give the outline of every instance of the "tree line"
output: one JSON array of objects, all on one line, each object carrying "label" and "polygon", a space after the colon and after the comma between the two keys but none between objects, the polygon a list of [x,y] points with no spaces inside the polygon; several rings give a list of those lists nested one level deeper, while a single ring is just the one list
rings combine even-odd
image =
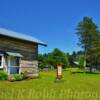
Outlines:
[{"label": "tree line", "polygon": [[53,67],[53,69],[56,69],[56,65],[58,64],[62,64],[63,68],[74,67],[78,67],[83,69],[84,67],[83,68],[84,60],[84,52],[83,51],[79,51],[75,52],[75,50],[72,54],[66,53],[57,48],[55,48],[52,52],[43,54],[39,54],[38,56],[39,66],[40,69],[46,68],[50,68]]},{"label": "tree line", "polygon": [[40,68],[42,69],[46,67],[51,67],[56,68],[57,63],[58,64],[62,64],[63,66],[63,68],[65,68],[69,66],[69,61],[66,53],[65,53],[59,49],[57,48],[56,48],[50,53],[40,54],[38,55],[39,67]]},{"label": "tree line", "polygon": [[39,66],[41,69],[45,67],[51,67],[56,68],[57,63],[58,64],[62,64],[63,66],[63,68],[69,67],[73,67],[86,68],[86,67],[89,68],[89,69],[91,73],[93,68],[98,69],[100,69],[100,34],[99,27],[94,23],[92,18],[88,17],[84,17],[83,20],[78,23],[76,27],[76,33],[79,39],[78,45],[83,49],[80,51],[75,52],[75,50],[72,54],[66,53],[57,48],[55,48],[52,52],[44,54],[39,54],[38,58],[39,62]]}]

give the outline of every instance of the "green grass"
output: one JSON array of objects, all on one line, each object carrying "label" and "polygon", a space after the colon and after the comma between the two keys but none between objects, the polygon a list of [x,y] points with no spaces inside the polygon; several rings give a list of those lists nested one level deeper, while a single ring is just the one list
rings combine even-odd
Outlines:
[{"label": "green grass", "polygon": [[0,100],[100,100],[100,74],[89,74],[81,73],[71,74],[70,72],[66,71],[63,72],[63,79],[60,81],[55,81],[56,76],[56,72],[52,72],[48,71],[50,72],[42,72],[40,73],[40,77],[37,79],[26,80],[24,81],[16,82],[0,81]]}]

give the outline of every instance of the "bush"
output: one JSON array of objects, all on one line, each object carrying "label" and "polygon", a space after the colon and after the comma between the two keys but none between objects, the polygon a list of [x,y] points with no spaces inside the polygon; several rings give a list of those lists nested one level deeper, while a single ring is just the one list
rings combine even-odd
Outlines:
[{"label": "bush", "polygon": [[14,77],[16,81],[20,81],[23,80],[23,75],[19,74],[14,74]]},{"label": "bush", "polygon": [[8,76],[6,72],[2,70],[0,72],[0,80],[7,80]]},{"label": "bush", "polygon": [[78,68],[66,68],[66,71],[72,72],[76,72],[80,69]]},{"label": "bush", "polygon": [[83,72],[85,71],[78,68],[67,68],[66,71],[73,73]]}]

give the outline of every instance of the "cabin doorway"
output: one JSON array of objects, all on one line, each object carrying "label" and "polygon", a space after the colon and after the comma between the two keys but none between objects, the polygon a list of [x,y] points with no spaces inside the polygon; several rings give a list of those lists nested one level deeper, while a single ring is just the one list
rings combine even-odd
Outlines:
[{"label": "cabin doorway", "polygon": [[8,56],[8,65],[9,73],[12,74],[19,74],[20,63],[18,62],[20,62],[20,58],[18,57],[12,56]]}]

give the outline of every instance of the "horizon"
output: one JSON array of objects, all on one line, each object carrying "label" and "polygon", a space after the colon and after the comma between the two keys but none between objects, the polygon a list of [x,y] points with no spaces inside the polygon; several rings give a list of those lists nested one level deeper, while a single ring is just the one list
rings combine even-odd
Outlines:
[{"label": "horizon", "polygon": [[78,41],[78,38],[76,34],[76,27],[79,22],[82,21],[83,17],[86,16],[92,17],[94,22],[98,25],[100,26],[100,16],[98,6],[99,8],[100,1],[98,0],[78,0],[74,1],[70,0],[61,0],[63,1],[55,0],[39,0],[35,1],[31,0],[29,1],[21,0],[12,1],[14,0],[6,0],[2,1],[1,0],[0,7],[0,27],[6,28],[11,30],[14,31],[30,35],[39,39],[47,44],[49,46],[45,47],[39,46],[39,53],[46,53],[50,52],[55,48],[57,48],[63,51],[68,53],[72,53],[74,51],[78,51],[82,49],[77,45]]}]

